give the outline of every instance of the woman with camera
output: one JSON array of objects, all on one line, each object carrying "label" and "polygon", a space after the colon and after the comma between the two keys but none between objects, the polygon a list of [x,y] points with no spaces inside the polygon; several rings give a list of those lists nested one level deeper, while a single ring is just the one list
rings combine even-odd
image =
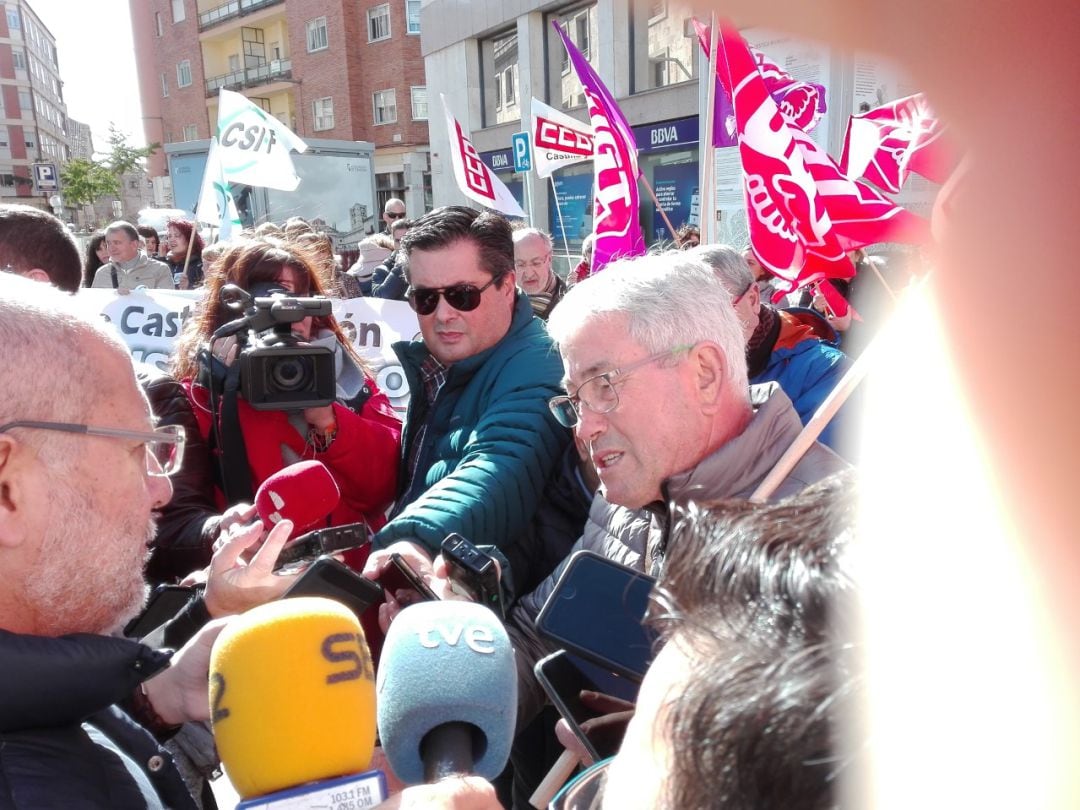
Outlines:
[{"label": "woman with camera", "polygon": [[298,299],[325,295],[323,282],[300,245],[266,236],[231,244],[206,275],[206,298],[178,341],[172,372],[187,392],[202,438],[206,440],[216,469],[215,494],[219,509],[247,500],[264,480],[289,465],[312,458],[325,464],[341,491],[341,501],[331,514],[330,525],[337,526],[364,520],[376,531],[385,521],[384,512],[394,497],[400,446],[400,422],[385,395],[377,389],[369,368],[351,346],[332,315],[308,317],[290,326],[300,346],[323,346],[331,351],[336,380],[336,400],[330,404],[291,409],[285,401],[277,408],[272,400],[256,409],[237,392],[237,375],[244,369],[245,340],[232,337],[211,341],[216,330],[242,316],[244,311],[230,309],[222,298],[222,289],[230,284],[261,296],[275,290]]}]

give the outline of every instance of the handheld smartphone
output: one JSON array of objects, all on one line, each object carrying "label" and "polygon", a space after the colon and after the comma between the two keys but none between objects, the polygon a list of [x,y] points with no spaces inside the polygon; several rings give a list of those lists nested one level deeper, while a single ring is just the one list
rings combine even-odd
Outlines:
[{"label": "handheld smartphone", "polygon": [[337,553],[361,547],[371,539],[371,532],[365,521],[337,527],[319,529],[305,534],[288,542],[282,549],[275,564],[274,570],[281,570],[287,567],[293,568],[305,564],[325,555]]},{"label": "handheld smartphone", "polygon": [[499,570],[494,558],[478,549],[473,543],[458,534],[454,533],[447,536],[441,544],[441,550],[448,567],[451,587],[471,599],[492,609],[501,620],[505,618]]},{"label": "handheld smartphone", "polygon": [[395,553],[390,555],[391,568],[386,569],[380,579],[380,583],[385,591],[393,593],[401,589],[411,589],[417,591],[421,596],[423,601],[437,601],[438,597],[421,577],[400,554]]},{"label": "handheld smartphone", "polygon": [[352,610],[359,620],[368,608],[381,602],[383,598],[383,589],[379,584],[363,577],[332,557],[321,557],[303,572],[282,596],[284,598],[303,596],[319,596],[334,599]]},{"label": "handheld smartphone", "polygon": [[591,719],[601,716],[600,712],[585,704],[581,698],[581,691],[591,691],[613,696],[632,703],[636,701],[639,684],[601,669],[565,651],[561,650],[538,661],[534,668],[534,673],[549,699],[595,761],[614,756],[621,744],[626,726],[610,727],[590,735],[582,730],[581,725]]},{"label": "handheld smartphone", "polygon": [[648,606],[648,597],[655,580],[651,577],[590,551],[578,551],[572,556],[536,619],[538,633],[563,647],[607,669],[640,682],[652,658],[652,646],[657,634],[642,623]]},{"label": "handheld smartphone", "polygon": [[178,614],[192,598],[196,589],[188,586],[168,585],[159,585],[152,592],[143,610],[124,627],[123,633],[125,637],[136,639],[143,638]]}]

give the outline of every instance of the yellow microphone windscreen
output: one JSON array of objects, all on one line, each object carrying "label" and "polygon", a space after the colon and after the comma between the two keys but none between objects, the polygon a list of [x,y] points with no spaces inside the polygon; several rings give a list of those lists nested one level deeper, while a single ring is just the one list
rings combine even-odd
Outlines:
[{"label": "yellow microphone windscreen", "polygon": [[375,737],[375,685],[371,659],[359,622],[349,609],[335,601],[319,597],[299,597],[272,602],[253,609],[231,621],[213,646],[210,664],[210,695],[213,729],[218,750],[229,777],[242,799],[318,780],[366,771],[373,753]]}]

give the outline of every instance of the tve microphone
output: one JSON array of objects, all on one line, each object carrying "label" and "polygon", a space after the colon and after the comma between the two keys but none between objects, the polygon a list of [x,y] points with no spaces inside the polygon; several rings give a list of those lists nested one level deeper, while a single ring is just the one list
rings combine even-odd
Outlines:
[{"label": "tve microphone", "polygon": [[434,781],[452,773],[474,773],[491,780],[501,773],[509,756],[517,712],[517,680],[511,643],[503,626],[492,611],[477,603],[456,601],[419,602],[403,610],[392,622],[383,645],[377,679],[379,740],[395,774],[407,784]]},{"label": "tve microphone", "polygon": [[[358,620],[346,606],[322,597],[299,597],[261,605],[232,620],[215,642],[210,660],[210,698],[213,729],[218,751],[232,783],[241,798],[263,797],[239,807],[284,807],[331,806],[329,789],[340,798],[353,789],[354,807],[369,807],[385,798],[385,777],[380,773],[362,774],[369,766],[375,743],[375,688],[372,664]],[[279,796],[266,794],[307,785]]]},{"label": "tve microphone", "polygon": [[290,465],[275,473],[263,481],[255,496],[255,504],[259,517],[268,529],[285,518],[295,523],[291,537],[297,537],[309,531],[326,525],[326,518],[340,503],[340,490],[333,476],[321,461],[308,460]]}]

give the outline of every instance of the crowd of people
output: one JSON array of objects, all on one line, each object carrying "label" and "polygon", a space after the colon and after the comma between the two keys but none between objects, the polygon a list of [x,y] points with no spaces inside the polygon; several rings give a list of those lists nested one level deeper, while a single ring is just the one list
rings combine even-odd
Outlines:
[{"label": "crowd of people", "polygon": [[[65,468],[73,498],[96,499],[100,487],[120,524],[101,526],[97,565],[72,578],[65,588],[87,587],[80,604],[91,599],[89,574],[102,570],[128,584],[117,604],[104,600],[95,612],[85,607],[56,619],[55,593],[47,601],[27,581],[2,595],[24,618],[4,625],[5,645],[34,647],[20,660],[27,674],[63,654],[71,631],[109,636],[138,608],[145,550],[151,583],[204,582],[202,594],[169,629],[175,643],[188,643],[165,671],[140,684],[130,679],[108,684],[96,708],[113,716],[118,707],[159,737],[206,718],[205,705],[185,696],[180,710],[154,684],[204,664],[217,619],[279,595],[292,577],[269,573],[281,539],[255,518],[253,493],[265,480],[304,459],[322,461],[342,495],[326,522],[334,527],[365,520],[375,534],[367,547],[345,554],[345,561],[366,577],[380,579],[395,554],[447,597],[453,594],[440,553],[442,539],[457,532],[499,561],[506,625],[517,650],[519,735],[506,772],[491,789],[491,801],[521,807],[554,757],[557,723],[533,672],[534,663],[555,649],[536,629],[536,616],[573,551],[585,548],[660,579],[672,615],[696,615],[686,568],[669,589],[667,559],[680,554],[713,556],[702,544],[729,531],[686,528],[699,519],[722,526],[736,513],[756,524],[751,536],[764,555],[772,507],[744,506],[803,425],[792,402],[805,394],[784,380],[750,381],[749,344],[766,305],[743,304],[747,286],[757,292],[744,259],[730,247],[672,251],[621,262],[569,284],[554,269],[551,236],[500,216],[454,205],[409,220],[387,211],[397,246],[377,284],[398,279],[419,321],[419,338],[394,345],[412,393],[403,425],[331,314],[309,317],[290,326],[300,343],[328,347],[334,356],[336,399],[329,406],[257,409],[237,394],[238,352],[236,336],[219,337],[234,317],[220,295],[227,284],[257,294],[308,297],[343,295],[342,271],[324,237],[297,220],[205,247],[187,222],[170,221],[163,263],[150,257],[155,239],[114,222],[103,234],[108,259],[93,272],[93,284],[123,294],[138,287],[203,287],[205,296],[182,330],[169,370],[142,367],[130,374],[130,361],[104,326],[67,314],[58,294],[49,295],[39,286],[4,277],[5,346],[20,346],[50,313],[55,345],[70,345],[83,376],[57,373],[43,375],[80,391],[78,398],[32,390],[8,398],[0,425],[0,472],[15,481],[29,470],[18,459],[62,444],[70,456],[80,441],[62,425],[85,424],[88,437],[78,458],[122,449],[125,440],[141,470]],[[77,290],[81,260],[68,232],[50,214],[13,205],[0,209],[0,255],[14,272]],[[829,512],[855,485],[843,472],[850,466],[826,446],[815,443],[770,495],[789,512]],[[703,632],[745,642],[767,669],[794,652],[794,631],[777,641],[735,628],[734,608]],[[654,732],[636,730],[661,721],[668,676],[649,676],[627,740]],[[19,565],[42,560],[51,537],[45,514],[40,537],[6,520]],[[398,590],[387,597],[378,617],[384,632],[416,594]],[[14,392],[32,365],[44,362],[33,353],[16,352],[5,387]],[[851,521],[815,522],[823,543],[837,549]],[[831,656],[820,652],[808,698],[832,683]],[[709,602],[727,597],[730,583],[718,575],[693,598]],[[119,658],[152,654],[135,642],[102,637]],[[3,729],[6,738],[30,745],[45,731],[39,725]],[[669,642],[664,650],[681,649],[678,668],[697,660],[696,641]],[[798,610],[800,645],[824,633]],[[776,593],[777,604],[760,609],[793,612],[800,595]],[[74,713],[63,732],[92,746],[97,737],[80,730]],[[89,792],[108,790],[117,773],[96,774]],[[127,550],[111,560],[106,545],[113,532]],[[188,790],[202,802],[211,801],[197,775]],[[629,742],[611,768],[610,781],[631,755]],[[184,747],[170,743],[169,758],[185,765]],[[667,672],[669,652],[657,657],[657,672]],[[690,638],[690,627],[664,634]]]}]

